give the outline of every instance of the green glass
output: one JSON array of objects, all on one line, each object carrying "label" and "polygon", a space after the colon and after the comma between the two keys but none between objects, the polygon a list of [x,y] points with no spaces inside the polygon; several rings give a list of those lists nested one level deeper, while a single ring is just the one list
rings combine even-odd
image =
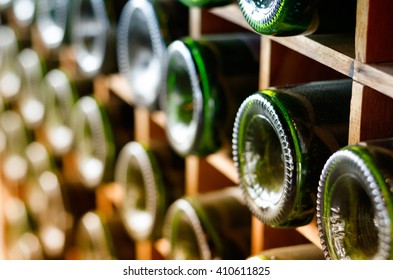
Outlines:
[{"label": "green glass", "polygon": [[15,196],[8,197],[3,206],[4,220],[4,240],[5,250],[7,253],[7,259],[16,260],[42,260],[44,257],[42,247],[38,238],[34,232],[34,225],[31,220],[30,214],[23,200]]},{"label": "green glass", "polygon": [[265,250],[259,253],[248,258],[248,260],[324,260],[324,255],[321,249],[315,245],[311,243],[295,245],[290,246],[280,247]]},{"label": "green glass", "polygon": [[81,74],[87,77],[93,77],[99,74],[107,74],[117,72],[116,58],[114,57],[115,51],[115,40],[117,24],[117,17],[120,10],[125,1],[95,0],[76,0],[72,2],[70,23],[71,21],[71,44],[74,48],[77,64]]},{"label": "green glass", "polygon": [[79,258],[86,260],[115,260],[113,259],[127,260],[134,259],[134,244],[125,233],[124,227],[116,216],[109,218],[99,211],[89,211],[80,219],[77,225],[75,235],[75,244],[79,252]]},{"label": "green glass", "polygon": [[169,259],[197,260],[222,259],[245,259],[250,253],[251,223],[251,214],[244,202],[239,188],[235,187],[229,187],[224,189],[196,195],[183,197],[175,201],[167,211],[164,223],[164,238],[170,242],[170,252]]},{"label": "green glass", "polygon": [[193,154],[201,156],[208,155],[222,148],[229,148],[233,123],[237,109],[246,96],[255,91],[258,87],[259,52],[260,38],[254,34],[225,34],[217,35],[205,36],[199,39],[193,39],[189,37],[174,41],[168,48],[167,66],[165,68],[165,91],[163,95],[162,106],[167,116],[167,134],[169,142],[174,149],[182,156]]},{"label": "green glass", "polygon": [[184,160],[175,154],[168,145],[152,141],[149,145],[134,141],[126,144],[119,153],[115,168],[115,182],[119,184],[124,190],[125,195],[119,207],[119,213],[131,237],[135,240],[154,240],[160,238],[162,234],[162,224],[165,213],[169,205],[176,199],[183,195],[184,184]]},{"label": "green glass", "polygon": [[289,36],[303,34],[310,34],[315,32],[322,33],[354,32],[355,28],[356,8],[356,0],[348,0],[344,1],[338,0],[332,0],[328,1],[324,0],[238,0],[239,5],[243,15],[251,27],[259,33],[268,35],[283,36]]},{"label": "green glass", "polygon": [[54,162],[45,146],[38,142],[34,141],[26,147],[26,157],[28,161],[28,173],[24,189],[25,200],[35,224],[36,224],[36,233],[41,243],[44,254],[49,259],[63,259],[64,255],[69,238],[72,222],[71,214],[66,211],[66,205],[61,184],[60,179],[55,168]]},{"label": "green glass", "polygon": [[19,54],[16,61],[19,76],[21,81],[21,85],[16,100],[18,109],[28,129],[35,129],[40,126],[44,117],[44,107],[42,94],[40,85],[46,71],[45,66],[37,52],[29,48],[24,48]]},{"label": "green glass", "polygon": [[133,0],[128,2],[124,8],[119,21],[117,36],[117,58],[120,72],[127,80],[131,88],[134,99],[134,103],[138,106],[146,107],[152,110],[158,109],[158,97],[161,91],[161,82],[162,70],[166,55],[167,46],[170,42],[188,34],[189,28],[188,9],[177,0],[155,0],[151,1],[147,0]]},{"label": "green glass", "polygon": [[363,142],[353,145],[346,146],[332,155],[327,162],[321,174],[318,191],[317,210],[317,221],[323,249],[327,259],[393,259],[393,197],[392,193],[393,165],[393,139],[381,139]]},{"label": "green glass", "polygon": [[206,9],[209,8],[218,7],[228,5],[235,2],[233,1],[235,0],[179,0],[185,5],[191,7],[198,7]]},{"label": "green glass", "polygon": [[29,131],[26,128],[20,115],[16,112],[12,110],[6,110],[0,114],[0,154],[1,154],[3,182],[7,185],[9,183],[10,185],[23,183],[26,178],[28,167],[25,155],[25,150],[31,138]]},{"label": "green glass", "polygon": [[94,188],[98,186],[103,182],[107,182],[113,179],[113,165],[115,154],[115,146],[113,140],[113,136],[108,117],[104,108],[96,99],[90,96],[82,96],[77,102],[72,110],[71,123],[70,127],[74,135],[74,144],[72,150],[76,158],[76,167],[82,183],[89,188]]},{"label": "green glass", "polygon": [[11,103],[15,101],[18,95],[21,85],[21,80],[18,74],[17,65],[15,62],[19,53],[18,40],[14,31],[14,30],[7,26],[0,26],[0,38],[2,38],[0,41],[0,93],[3,97],[4,103]]},{"label": "green glass", "polygon": [[238,111],[233,130],[233,159],[239,173],[240,184],[252,213],[264,223],[274,227],[291,227],[303,225],[309,223],[314,215],[317,187],[319,176],[325,162],[331,154],[347,144],[352,80],[337,80],[310,83],[263,90],[252,95],[243,102]]},{"label": "green glass", "polygon": [[69,0],[36,0],[36,16],[35,25],[37,26],[38,34],[42,42],[44,47],[48,50],[53,50],[57,49],[61,46],[69,42],[69,24],[71,1]]}]

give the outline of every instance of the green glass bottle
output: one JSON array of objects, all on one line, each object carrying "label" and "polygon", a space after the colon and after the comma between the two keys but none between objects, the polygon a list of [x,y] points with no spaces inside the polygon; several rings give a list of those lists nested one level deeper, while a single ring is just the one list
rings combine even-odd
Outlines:
[{"label": "green glass bottle", "polygon": [[320,177],[317,204],[317,222],[324,254],[327,259],[393,259],[393,196],[392,191],[393,167],[393,139],[381,139],[363,142],[345,147],[333,154],[327,161]]},{"label": "green glass bottle", "polygon": [[315,245],[311,243],[295,245],[290,246],[280,247],[265,250],[259,253],[248,258],[248,260],[307,260],[324,260],[324,255],[321,249]]},{"label": "green glass bottle", "polygon": [[72,82],[64,71],[57,69],[53,69],[47,73],[41,83],[44,108],[45,113],[42,125],[43,133],[49,148],[55,156],[62,156],[69,152],[73,143],[74,135],[70,125],[72,111],[74,106],[80,95],[80,87],[76,84]]},{"label": "green glass bottle", "polygon": [[115,41],[118,16],[121,10],[121,4],[124,4],[125,0],[114,1],[106,0],[76,0],[72,2],[70,23],[71,41],[75,54],[76,61],[81,74],[87,77],[93,77],[99,74],[107,74],[117,72],[117,67],[115,55]]},{"label": "green glass bottle", "polygon": [[18,41],[14,30],[7,26],[0,26],[0,38],[2,38],[0,41],[0,93],[6,103],[12,103],[16,98],[19,92],[21,85],[21,80],[19,76],[17,71],[15,62],[19,53]]},{"label": "green glass bottle", "polygon": [[309,223],[314,215],[317,187],[319,176],[325,162],[330,155],[347,144],[348,134],[350,102],[352,84],[352,80],[335,80],[333,81],[323,81],[263,90],[252,95],[243,102],[238,111],[233,130],[233,160],[237,167],[240,180],[240,185],[245,195],[247,203],[254,215],[266,224],[275,227],[291,227],[303,225]]},{"label": "green glass bottle", "polygon": [[63,259],[67,246],[70,241],[70,233],[72,222],[72,218],[71,214],[67,212],[65,200],[59,176],[52,158],[44,145],[35,140],[26,147],[26,157],[28,161],[28,173],[24,189],[25,202],[31,213],[32,218],[36,226],[36,233],[41,243],[44,254],[47,259]]},{"label": "green glass bottle", "polygon": [[10,196],[6,200],[3,206],[4,212],[4,239],[6,259],[15,260],[42,260],[44,256],[41,244],[37,236],[34,232],[34,225],[31,219],[30,214],[24,202],[19,197]]},{"label": "green glass bottle", "polygon": [[286,36],[315,33],[338,33],[349,32],[354,33],[355,29],[356,11],[356,0],[348,0],[344,1],[338,0],[329,1],[323,0],[238,0],[241,11],[246,20],[253,29],[259,33],[269,35],[282,36]]},{"label": "green glass bottle", "polygon": [[19,54],[17,58],[17,68],[21,83],[16,99],[18,109],[28,129],[35,129],[41,125],[44,115],[44,106],[42,100],[42,95],[40,85],[46,71],[45,66],[37,52],[29,48],[24,48]]},{"label": "green glass bottle", "polygon": [[112,259],[129,260],[134,259],[134,244],[127,234],[120,220],[117,216],[111,217],[107,217],[102,213],[98,211],[89,211],[80,219],[76,227],[75,238],[75,244],[79,251],[79,258],[87,260],[114,260]]},{"label": "green glass bottle", "polygon": [[26,178],[28,167],[25,155],[25,149],[30,142],[31,136],[27,130],[20,115],[12,110],[6,110],[0,114],[0,143],[0,151],[2,164],[1,165],[4,184],[17,185],[24,182]]},{"label": "green glass bottle", "polygon": [[167,134],[170,145],[180,154],[184,156],[192,154],[202,156],[210,154],[221,148],[226,148],[230,147],[232,127],[236,112],[241,103],[251,92],[255,92],[258,87],[259,54],[260,38],[254,34],[240,33],[236,34],[228,34],[206,35],[199,39],[193,39],[188,37],[172,42],[168,48],[167,66],[165,68],[164,81],[165,91],[162,97],[162,106],[167,118]]},{"label": "green glass bottle", "polygon": [[183,4],[189,7],[199,7],[205,9],[216,7],[218,7],[228,5],[235,2],[233,1],[235,0],[180,0]]},{"label": "green glass bottle", "polygon": [[251,214],[244,202],[239,187],[229,187],[224,189],[196,195],[183,197],[175,201],[168,210],[164,222],[164,237],[170,242],[170,252],[169,259],[199,259],[203,260],[216,259],[245,259],[250,253],[251,223]]},{"label": "green glass bottle", "polygon": [[74,135],[74,142],[72,150],[76,159],[76,168],[82,182],[86,187],[91,188],[98,187],[101,183],[113,180],[113,166],[115,154],[115,146],[113,140],[113,136],[108,117],[104,108],[96,99],[91,96],[82,96],[77,102],[72,110],[70,127]]},{"label": "green glass bottle", "polygon": [[30,47],[31,45],[32,34],[31,33],[31,25],[35,22],[36,6],[36,0],[13,0],[10,9],[9,24],[15,31],[19,40],[20,40],[24,47]]},{"label": "green glass bottle", "polygon": [[56,50],[60,48],[60,46],[64,45],[69,42],[69,24],[71,1],[69,0],[36,0],[36,17],[35,24],[37,28],[38,34],[43,45],[47,50]]},{"label": "green glass bottle", "polygon": [[131,237],[135,240],[155,240],[161,237],[162,233],[162,224],[167,208],[171,203],[184,194],[184,159],[180,158],[166,143],[152,141],[148,144],[132,141],[125,145],[120,152],[115,167],[115,182],[119,184],[124,190],[124,196],[123,200],[119,206],[119,213]]},{"label": "green glass bottle", "polygon": [[188,9],[177,0],[133,0],[128,2],[124,8],[119,21],[117,36],[117,58],[120,72],[127,80],[130,86],[134,100],[136,105],[149,108],[153,110],[158,109],[158,97],[161,91],[161,84],[162,70],[166,55],[166,48],[172,41],[188,34]]}]

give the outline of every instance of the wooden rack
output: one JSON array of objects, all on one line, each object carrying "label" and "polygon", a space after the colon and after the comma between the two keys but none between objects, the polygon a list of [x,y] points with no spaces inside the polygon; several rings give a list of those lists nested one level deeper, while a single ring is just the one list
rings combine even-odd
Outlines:
[{"label": "wooden rack", "polygon": [[[299,82],[347,77],[353,79],[353,86],[348,143],[355,143],[359,141],[393,136],[393,43],[393,0],[357,0],[357,21],[355,35],[319,35],[284,37],[261,36],[261,59],[259,88],[271,86]],[[203,158],[192,156],[186,157],[186,180],[185,193],[189,195],[238,184],[237,172],[230,157],[222,151]],[[205,10],[190,8],[190,36],[198,37],[206,33],[228,32],[242,30],[246,32],[253,32],[241,13],[237,4],[235,3],[227,6]],[[264,249],[296,243],[305,238],[320,247],[320,243],[315,219],[308,225],[293,230],[280,230],[269,228],[253,217],[252,232],[252,246],[251,253],[257,253]],[[161,112],[151,112],[142,108],[135,108],[135,141],[147,141],[165,133],[165,115]],[[116,94],[133,107],[132,94],[125,80],[118,74],[98,78],[100,93],[95,93],[100,99],[110,94]],[[156,242],[144,241],[136,243],[136,259],[162,259],[167,254],[168,246],[163,239]],[[97,206],[109,214],[123,196],[118,186],[109,184],[99,189],[97,196]],[[207,173],[216,180],[207,183],[203,179]],[[0,259],[3,252],[0,246]],[[0,228],[0,239],[2,233]]]}]

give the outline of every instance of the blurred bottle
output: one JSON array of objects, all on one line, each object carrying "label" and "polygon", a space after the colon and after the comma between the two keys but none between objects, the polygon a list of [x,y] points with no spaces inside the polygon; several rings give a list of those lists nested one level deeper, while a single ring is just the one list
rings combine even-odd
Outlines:
[{"label": "blurred bottle", "polygon": [[240,107],[234,124],[233,137],[233,159],[238,170],[240,180],[240,184],[246,198],[247,203],[254,215],[264,223],[273,227],[291,227],[303,225],[309,223],[314,216],[318,179],[324,164],[329,156],[347,143],[352,80],[334,80],[282,87],[263,90],[252,95],[245,100]]},{"label": "blurred bottle", "polygon": [[44,107],[42,99],[43,99],[40,85],[46,71],[44,63],[39,56],[33,49],[25,48],[19,54],[16,61],[17,65],[18,74],[20,78],[20,87],[15,100],[19,111],[28,129],[35,129],[41,125],[44,115]]},{"label": "blurred bottle", "polygon": [[8,196],[4,204],[4,241],[6,249],[6,258],[16,260],[35,260],[44,258],[41,245],[38,238],[34,233],[34,226],[26,206],[22,200],[13,196]]},{"label": "blurred bottle", "polygon": [[215,259],[245,259],[250,253],[251,223],[251,214],[247,207],[243,202],[241,192],[238,187],[231,187],[222,190],[201,194],[194,196],[189,196],[176,200],[169,208],[164,221],[164,236],[170,243],[170,254],[169,259],[200,259],[204,260]]},{"label": "blurred bottle", "polygon": [[69,20],[71,17],[70,13],[71,1],[69,0],[36,0],[36,17],[35,24],[37,28],[37,33],[39,37],[43,44],[44,48],[48,51],[56,52],[62,45],[69,43]]},{"label": "blurred bottle", "polygon": [[316,32],[321,33],[338,33],[349,32],[354,33],[355,29],[356,13],[356,0],[343,1],[337,0],[330,1],[322,0],[300,0],[296,1],[278,0],[237,0],[243,15],[251,27],[256,31],[262,34],[281,36],[288,36],[302,34],[308,34]]},{"label": "blurred bottle", "polygon": [[[7,110],[1,113],[0,118],[1,150],[0,151],[2,164],[1,165],[3,177],[3,182],[5,185],[14,186],[19,188],[19,185],[23,183],[26,178],[28,167],[25,155],[25,149],[30,142],[32,137],[28,132],[20,115],[12,110]],[[19,189],[15,189],[14,192],[19,193]]]},{"label": "blurred bottle", "polygon": [[125,145],[121,151],[118,157],[115,168],[115,182],[119,184],[124,190],[124,198],[119,207],[119,213],[131,237],[135,240],[155,240],[162,236],[162,223],[168,206],[176,199],[184,194],[184,159],[180,158],[167,144],[160,142],[151,142],[148,145],[133,141]]},{"label": "blurred bottle", "polygon": [[47,259],[64,259],[65,253],[70,241],[70,232],[72,224],[72,218],[71,214],[67,212],[65,199],[58,174],[52,159],[44,145],[34,141],[27,146],[26,155],[29,165],[29,170],[25,186],[25,201],[31,213],[32,218],[35,222],[37,235],[41,243],[44,254]]},{"label": "blurred bottle", "polygon": [[113,259],[128,260],[134,259],[134,244],[127,234],[120,220],[115,216],[108,218],[98,211],[88,211],[80,220],[77,226],[75,237],[75,244],[79,252],[80,259],[91,260],[111,260]]},{"label": "blurred bottle", "polygon": [[81,181],[87,188],[94,188],[105,182],[112,181],[115,155],[115,145],[113,140],[113,136],[107,114],[102,105],[98,103],[96,99],[91,96],[82,96],[77,102],[72,110],[71,119],[71,127],[74,137],[74,142],[72,150],[75,156],[76,170]]},{"label": "blurred bottle", "polygon": [[[46,74],[41,84],[41,89],[43,97],[44,109],[45,112],[42,127],[45,140],[51,152],[57,157],[62,156],[69,152],[73,143],[74,135],[70,125],[72,111],[76,102],[81,94],[80,91],[84,88],[89,86],[84,83],[82,85],[74,82],[69,78],[65,72],[59,69],[53,69]],[[90,89],[88,89],[90,94]]]},{"label": "blurred bottle", "polygon": [[19,39],[23,45],[22,49],[25,47],[31,47],[31,25],[35,22],[36,4],[36,0],[11,0],[12,3],[10,9],[9,25],[14,29]]},{"label": "blurred bottle", "polygon": [[255,255],[248,258],[248,260],[324,260],[324,256],[322,250],[315,245],[311,243],[306,243],[308,244],[304,244],[289,246],[281,247],[270,249],[265,250]]},{"label": "blurred bottle", "polygon": [[158,109],[158,97],[161,91],[161,79],[166,53],[166,48],[172,41],[188,34],[189,30],[188,9],[177,0],[130,0],[123,9],[119,22],[117,37],[117,59],[120,73],[127,79],[137,106],[146,107],[153,110]]},{"label": "blurred bottle", "polygon": [[218,7],[228,5],[235,2],[234,0],[179,0],[185,5],[191,7],[199,7],[205,9],[216,7]]},{"label": "blurred bottle", "polygon": [[12,103],[16,98],[20,90],[21,84],[21,80],[16,68],[16,64],[15,62],[19,53],[19,48],[17,38],[15,32],[10,27],[6,26],[0,26],[0,88],[0,93],[6,103]]},{"label": "blurred bottle", "polygon": [[168,48],[168,57],[164,80],[163,108],[167,116],[167,134],[169,142],[174,149],[182,156],[193,154],[203,156],[214,152],[223,147],[230,149],[232,128],[238,107],[247,96],[258,89],[259,52],[260,44],[260,37],[253,34],[227,34],[204,36],[198,40],[188,37],[173,42]]},{"label": "blurred bottle", "polygon": [[81,74],[87,77],[93,77],[99,74],[107,74],[117,72],[117,67],[115,55],[115,41],[118,16],[121,10],[122,5],[126,0],[113,1],[107,0],[76,0],[72,2],[70,23],[71,41],[75,54],[76,61]]},{"label": "blurred bottle", "polygon": [[333,154],[327,161],[321,173],[318,190],[317,209],[317,222],[324,254],[327,259],[356,259],[361,260],[368,259],[393,259],[393,196],[392,192],[393,164],[393,139],[368,140],[367,141],[345,147]]}]

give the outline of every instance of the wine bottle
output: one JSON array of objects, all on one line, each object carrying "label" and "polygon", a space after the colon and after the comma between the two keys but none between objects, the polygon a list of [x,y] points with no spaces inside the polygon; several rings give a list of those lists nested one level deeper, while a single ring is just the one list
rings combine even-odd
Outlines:
[{"label": "wine bottle", "polygon": [[163,64],[165,60],[167,46],[173,41],[188,34],[188,9],[178,1],[166,0],[131,0],[124,7],[120,17],[117,35],[117,58],[120,73],[126,78],[131,89],[135,104],[138,106],[146,107],[152,110],[158,109],[159,105],[158,100],[161,90]]},{"label": "wine bottle", "polygon": [[249,260],[324,260],[324,255],[322,250],[315,245],[311,243],[304,244],[273,248],[265,250],[252,256],[247,259]]},{"label": "wine bottle", "polygon": [[16,98],[17,107],[28,129],[34,129],[41,125],[44,115],[44,106],[42,100],[40,84],[45,74],[46,69],[39,56],[33,49],[26,48],[21,51],[17,57],[17,68],[21,83]]},{"label": "wine bottle", "polygon": [[30,214],[24,202],[20,198],[13,196],[8,196],[3,205],[4,212],[4,240],[6,259],[17,260],[40,259],[44,258],[41,245],[37,237],[34,233],[34,225],[31,219]]},{"label": "wine bottle", "polygon": [[155,240],[161,237],[162,231],[162,223],[166,210],[171,203],[184,194],[184,159],[178,156],[166,143],[152,141],[148,144],[144,144],[136,141],[131,141],[124,146],[120,152],[115,167],[115,182],[119,184],[124,190],[124,197],[119,207],[119,213],[131,237],[135,240]]},{"label": "wine bottle", "polygon": [[241,12],[248,23],[257,33],[279,36],[289,36],[303,34],[305,35],[317,32],[320,33],[338,33],[349,32],[354,33],[355,29],[356,11],[356,0],[349,0],[345,1],[335,0],[331,1],[319,0],[298,0],[294,1],[288,0],[238,0]]},{"label": "wine bottle", "polygon": [[72,111],[70,127],[74,135],[74,144],[72,150],[76,159],[76,168],[82,183],[89,188],[94,188],[103,183],[113,179],[113,166],[115,154],[115,146],[113,142],[113,136],[106,112],[101,104],[92,96],[82,96],[76,103]]},{"label": "wine bottle", "polygon": [[180,0],[183,4],[189,7],[199,7],[203,9],[207,9],[210,8],[223,6],[228,5],[235,2],[232,0]]},{"label": "wine bottle", "polygon": [[67,212],[62,189],[58,173],[55,168],[54,162],[45,146],[38,142],[34,141],[27,146],[26,151],[26,157],[28,161],[28,173],[25,185],[25,202],[31,213],[32,218],[36,226],[36,233],[41,243],[44,254],[47,259],[63,259],[67,245],[70,240],[70,232],[72,221],[71,215]]},{"label": "wine bottle", "polygon": [[201,156],[210,154],[223,147],[230,148],[232,128],[238,107],[249,94],[256,91],[258,86],[259,53],[260,37],[253,34],[227,34],[207,35],[199,39],[193,39],[189,37],[174,41],[168,48],[168,55],[164,78],[165,91],[163,95],[162,107],[167,116],[167,134],[170,145],[182,156],[193,154]]},{"label": "wine bottle", "polygon": [[362,142],[344,147],[332,155],[327,161],[321,173],[318,190],[317,209],[317,222],[325,258],[330,259],[393,259],[393,243],[392,239],[393,225],[393,200],[392,189],[393,139],[379,139]]},{"label": "wine bottle", "polygon": [[0,93],[6,103],[12,103],[16,98],[21,86],[21,81],[17,71],[15,62],[17,58],[19,51],[18,41],[14,30],[7,26],[0,26],[0,38],[2,38],[0,41]]},{"label": "wine bottle", "polygon": [[69,24],[71,1],[67,0],[36,0],[36,17],[35,24],[37,28],[37,32],[40,39],[45,49],[52,51],[59,49],[63,45],[69,42]]},{"label": "wine bottle", "polygon": [[116,58],[114,57],[115,51],[115,41],[118,15],[121,9],[121,4],[124,4],[124,0],[119,1],[101,0],[76,0],[72,2],[70,23],[71,33],[71,44],[75,52],[76,60],[78,68],[81,74],[87,77],[93,77],[99,74],[107,74],[117,72]]},{"label": "wine bottle", "polygon": [[109,260],[113,259],[128,260],[134,259],[134,244],[127,234],[120,220],[116,215],[112,217],[107,217],[102,213],[98,211],[88,211],[80,220],[76,228],[75,239],[75,244],[79,250],[80,256],[81,259],[92,260]]},{"label": "wine bottle", "polygon": [[13,0],[10,9],[9,25],[14,29],[16,33],[19,40],[23,42],[24,47],[29,47],[31,44],[31,25],[35,22],[36,4],[36,0]]},{"label": "wine bottle", "polygon": [[[53,69],[46,74],[41,84],[43,93],[42,96],[45,112],[42,127],[43,133],[49,148],[56,157],[64,155],[70,151],[73,143],[74,135],[70,126],[71,114],[74,106],[80,95],[82,95],[81,91],[88,90],[89,94],[91,89],[86,89],[87,85],[73,82],[67,75],[65,72],[59,69]],[[85,95],[88,92],[84,92]]]},{"label": "wine bottle", "polygon": [[224,189],[196,195],[183,197],[175,201],[168,210],[164,222],[164,237],[170,242],[170,254],[169,259],[201,259],[205,260],[214,259],[244,259],[249,256],[250,248],[251,226],[251,214],[247,207],[243,202],[241,192],[238,187],[229,187]]},{"label": "wine bottle", "polygon": [[2,165],[3,182],[7,185],[8,184],[12,185],[22,183],[26,177],[28,168],[25,156],[25,150],[31,138],[30,134],[27,130],[20,115],[12,110],[6,110],[0,114],[0,150]]},{"label": "wine bottle", "polygon": [[290,86],[272,88],[260,91],[247,98],[239,108],[234,125],[233,136],[233,160],[237,167],[240,180],[240,185],[245,195],[247,204],[255,216],[264,223],[273,227],[291,227],[304,225],[310,222],[314,215],[316,195],[319,176],[324,164],[330,155],[347,144],[352,80],[322,81]]}]

